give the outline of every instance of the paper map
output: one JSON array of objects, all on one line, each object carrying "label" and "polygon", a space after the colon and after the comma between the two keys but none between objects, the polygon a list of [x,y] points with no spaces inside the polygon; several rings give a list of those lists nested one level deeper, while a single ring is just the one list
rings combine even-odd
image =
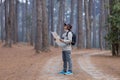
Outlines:
[{"label": "paper map", "polygon": [[66,44],[60,41],[60,36],[55,32],[51,32],[52,36],[53,34],[54,39],[57,39],[55,41],[58,46],[62,47],[66,46]]}]

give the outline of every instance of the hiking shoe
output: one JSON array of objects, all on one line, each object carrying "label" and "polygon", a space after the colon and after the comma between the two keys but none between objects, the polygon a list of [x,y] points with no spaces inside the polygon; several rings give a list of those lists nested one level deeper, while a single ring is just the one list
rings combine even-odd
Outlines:
[{"label": "hiking shoe", "polygon": [[64,74],[67,75],[71,75],[74,74],[70,71],[68,71]]},{"label": "hiking shoe", "polygon": [[61,71],[57,74],[65,74],[66,72],[62,70],[63,71]]}]

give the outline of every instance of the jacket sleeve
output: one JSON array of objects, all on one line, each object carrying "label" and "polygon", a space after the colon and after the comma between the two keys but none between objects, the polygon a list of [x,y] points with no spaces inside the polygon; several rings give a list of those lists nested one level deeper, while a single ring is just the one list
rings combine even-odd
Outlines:
[{"label": "jacket sleeve", "polygon": [[73,37],[72,32],[69,32],[67,37],[68,39],[63,41],[66,43],[67,43],[67,44],[72,42],[72,35]]}]

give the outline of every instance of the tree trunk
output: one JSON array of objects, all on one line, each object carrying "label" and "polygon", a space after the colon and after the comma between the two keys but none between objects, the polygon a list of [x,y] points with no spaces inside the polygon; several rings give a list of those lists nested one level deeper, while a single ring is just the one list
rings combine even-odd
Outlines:
[{"label": "tree trunk", "polygon": [[36,35],[35,48],[37,53],[40,53],[38,52],[42,51],[42,1],[40,0],[36,0],[36,4],[37,16],[37,22]]},{"label": "tree trunk", "polygon": [[[105,36],[108,32],[110,27],[110,24],[108,22],[108,17],[110,14],[109,8],[109,0],[105,0],[105,3],[107,4],[104,4],[108,6],[107,9],[105,6],[105,23],[107,23],[106,27],[104,28],[106,28],[104,32],[105,32]],[[105,41],[105,49],[109,49],[109,46],[108,41]]]},{"label": "tree trunk", "polygon": [[58,35],[60,35],[60,34],[61,30],[60,32],[61,26],[61,13],[62,7],[61,3],[62,5],[61,1],[63,0],[60,0],[59,3],[59,7],[58,18],[57,31]]},{"label": "tree trunk", "polygon": [[59,15],[58,19],[57,32],[60,36],[63,34],[64,21],[64,17],[65,5],[65,1],[64,0],[60,0],[59,3],[60,3],[59,8]]},{"label": "tree trunk", "polygon": [[34,38],[36,25],[36,18],[35,13],[36,15],[35,11],[36,13],[35,8],[36,10],[35,5],[36,7],[35,2],[36,4],[35,0],[32,0],[32,19],[31,32],[30,41],[30,45],[32,45],[33,47],[34,43]]},{"label": "tree trunk", "polygon": [[[25,6],[26,5],[22,4],[22,41],[25,42],[25,26],[26,28],[25,23]],[[22,0],[23,2],[25,1],[23,0]]]},{"label": "tree trunk", "polygon": [[60,6],[62,7],[61,10],[61,36],[63,34],[64,30],[63,26],[64,28],[64,19],[65,7],[65,0],[61,0]]},{"label": "tree trunk", "polygon": [[90,27],[89,25],[90,29],[90,47],[92,43],[92,37],[91,39],[92,35],[92,31],[91,33],[92,30],[91,30],[93,27],[93,13],[92,15],[93,11],[93,2],[94,4],[93,0],[90,0],[89,3],[89,17]]},{"label": "tree trunk", "polygon": [[2,0],[0,0],[1,2],[0,6],[1,14],[0,12],[0,17],[1,29],[1,39],[3,43],[3,5]]},{"label": "tree trunk", "polygon": [[75,0],[71,0],[71,9],[70,20],[70,24],[73,25],[73,24],[74,14],[73,16],[74,10]]},{"label": "tree trunk", "polygon": [[95,0],[94,1],[93,6],[94,4],[93,11],[93,48],[94,48],[98,47],[96,45],[96,6],[95,2],[96,4]]},{"label": "tree trunk", "polygon": [[86,0],[84,1],[85,13],[85,18],[86,30],[86,47],[87,49],[91,48],[91,32],[90,29],[91,31],[90,26],[89,15],[89,11],[88,6],[89,8],[88,3],[88,1]]},{"label": "tree trunk", "polygon": [[30,22],[30,16],[32,16],[28,14],[30,14],[28,8],[28,0],[26,0],[26,6],[25,4],[26,9],[26,13],[25,16],[26,20],[25,18],[26,22],[26,42],[30,42],[30,33],[29,35],[30,32],[30,27],[31,29],[30,25],[31,26],[29,22]]},{"label": "tree trunk", "polygon": [[[54,31],[54,18],[53,20],[54,14],[54,0],[49,1],[51,2],[51,9],[50,13],[51,11],[50,15],[51,13],[50,17],[51,15],[51,21],[50,19],[51,23],[51,31]],[[54,44],[52,34],[51,35],[51,44],[53,47]]]},{"label": "tree trunk", "polygon": [[9,5],[8,7],[9,1],[7,0],[5,0],[5,45],[3,46],[7,46],[8,42],[7,44],[8,40],[8,18],[9,14],[8,9]]},{"label": "tree trunk", "polygon": [[100,16],[99,20],[100,18],[99,25],[100,23],[99,30],[99,38],[100,42],[99,40],[100,48],[102,51],[103,49],[103,29],[105,22],[105,18],[104,14],[105,16],[104,11],[104,0],[101,0],[100,3],[101,4],[100,11]]},{"label": "tree trunk", "polygon": [[[13,23],[14,13],[13,9],[14,11],[14,0],[9,0],[11,1],[5,0],[5,17],[6,21],[5,19],[6,24],[5,22],[6,26],[5,24],[6,35],[6,39],[5,44],[4,46],[8,47],[12,47],[12,31]],[[9,11],[9,12],[8,13],[8,11]]]},{"label": "tree trunk", "polygon": [[83,24],[83,4],[82,6],[83,0],[78,0],[78,5],[77,3],[78,7],[78,41],[77,39],[78,43],[77,46],[79,49],[83,48],[84,44],[83,37],[83,26],[82,28]]},{"label": "tree trunk", "polygon": [[46,0],[42,0],[42,20],[43,18],[42,23],[42,50],[45,51],[49,51],[49,42],[48,39],[49,41],[48,36],[48,18],[46,4]]},{"label": "tree trunk", "polygon": [[14,18],[13,21],[14,19],[13,28],[13,34],[12,32],[13,38],[13,42],[15,45],[18,41],[18,30],[17,17],[18,4],[18,0],[14,0],[15,2],[14,6],[13,7],[13,14]]}]

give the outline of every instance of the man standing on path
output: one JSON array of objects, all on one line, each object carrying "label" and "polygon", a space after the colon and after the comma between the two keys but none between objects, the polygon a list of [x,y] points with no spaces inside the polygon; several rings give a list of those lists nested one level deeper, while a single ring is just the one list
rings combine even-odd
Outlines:
[{"label": "man standing on path", "polygon": [[[72,27],[70,24],[64,24],[64,29],[65,33],[62,35],[62,39],[59,40],[67,45],[63,47],[62,46],[62,51],[63,65],[63,70],[60,72],[58,73],[61,74],[69,75],[73,74],[72,71],[72,66],[71,53],[72,47],[71,43],[72,41],[72,37],[73,35],[71,31]],[[68,68],[68,69],[67,70],[67,68]]]}]

